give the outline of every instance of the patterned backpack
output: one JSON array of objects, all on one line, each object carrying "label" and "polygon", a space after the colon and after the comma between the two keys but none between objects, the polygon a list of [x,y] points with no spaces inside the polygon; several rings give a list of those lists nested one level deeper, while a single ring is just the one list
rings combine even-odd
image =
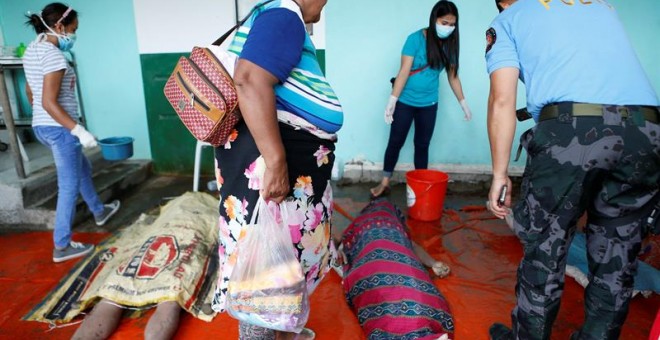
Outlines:
[{"label": "patterned backpack", "polygon": [[234,127],[239,121],[241,116],[238,106],[238,98],[232,77],[233,72],[229,72],[214,52],[218,50],[215,46],[220,46],[232,32],[243,24],[254,12],[257,8],[275,0],[269,0],[252,9],[247,16],[214,42],[210,48],[194,47],[189,57],[181,57],[166,84],[164,90],[165,96],[168,100],[185,126],[197,140],[207,142],[215,147],[225,144]]}]

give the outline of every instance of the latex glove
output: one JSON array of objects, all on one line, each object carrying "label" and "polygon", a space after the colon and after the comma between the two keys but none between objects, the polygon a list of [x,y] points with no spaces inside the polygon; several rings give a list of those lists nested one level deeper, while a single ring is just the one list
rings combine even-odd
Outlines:
[{"label": "latex glove", "polygon": [[391,124],[393,121],[393,116],[396,104],[399,98],[391,95],[388,101],[387,105],[385,109],[384,118],[386,124]]},{"label": "latex glove", "polygon": [[472,113],[465,99],[462,99],[459,103],[465,115],[464,118],[465,121],[470,121],[472,118]]},{"label": "latex glove", "polygon": [[77,137],[84,148],[89,148],[97,146],[97,142],[94,136],[90,133],[82,126],[78,124],[71,130],[71,134]]}]

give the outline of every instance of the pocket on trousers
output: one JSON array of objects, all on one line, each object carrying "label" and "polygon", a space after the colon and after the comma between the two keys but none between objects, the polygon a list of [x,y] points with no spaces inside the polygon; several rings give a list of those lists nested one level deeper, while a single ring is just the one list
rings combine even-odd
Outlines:
[{"label": "pocket on trousers", "polygon": [[35,134],[41,143],[48,146],[51,146],[59,142],[62,138],[64,133],[69,131],[65,127],[47,126],[40,126],[34,128]]},{"label": "pocket on trousers", "polygon": [[[535,220],[541,216],[535,209],[542,209],[538,206],[531,205],[528,197],[530,194],[530,187],[528,182],[527,184],[528,179],[524,179],[521,190],[521,199],[513,208],[514,221],[513,226],[514,234],[518,237],[527,253],[532,248],[537,247],[539,242],[543,240],[544,228],[547,228],[547,223],[541,223]],[[544,224],[546,227],[538,228],[539,224]]]},{"label": "pocket on trousers", "polygon": [[538,141],[539,135],[543,135],[542,131],[538,131],[538,125],[535,126],[525,131],[520,137],[520,143],[527,153],[529,157],[530,156],[538,154],[541,150]]}]

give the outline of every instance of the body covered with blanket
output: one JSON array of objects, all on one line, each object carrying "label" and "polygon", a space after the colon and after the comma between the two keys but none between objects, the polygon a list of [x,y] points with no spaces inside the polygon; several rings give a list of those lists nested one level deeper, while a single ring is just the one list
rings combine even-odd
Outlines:
[{"label": "body covered with blanket", "polygon": [[433,283],[425,267],[415,253],[401,214],[395,206],[385,200],[380,199],[371,202],[351,224],[343,234],[342,241],[347,263],[344,267],[344,287],[349,304],[356,314],[366,336],[370,339],[453,339],[454,324],[447,302]]}]

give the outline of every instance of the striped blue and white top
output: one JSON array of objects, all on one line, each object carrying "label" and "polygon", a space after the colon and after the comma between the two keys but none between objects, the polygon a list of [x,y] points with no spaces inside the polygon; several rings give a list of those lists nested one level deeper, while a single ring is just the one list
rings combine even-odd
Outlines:
[{"label": "striped blue and white top", "polygon": [[[326,135],[334,135],[343,125],[343,110],[335,93],[327,81],[320,67],[315,48],[309,35],[304,29],[304,25],[299,7],[291,0],[275,0],[258,9],[238,30],[229,48],[229,52],[252,61],[274,74],[281,81],[274,89],[277,100],[278,117],[280,121],[309,131],[323,138]],[[282,19],[281,24],[295,25],[300,27],[285,27],[275,24],[268,28],[262,26],[266,24],[257,20],[264,12],[271,12],[270,20]],[[282,65],[272,66],[277,63],[287,64],[290,53],[286,53],[283,48],[296,49],[300,56],[286,69],[286,74],[280,74],[283,69]],[[249,36],[252,28],[260,30],[260,37]],[[294,46],[293,41],[299,41],[300,46]],[[277,10],[281,15],[273,15]],[[282,11],[290,13],[282,15]],[[255,47],[255,43],[263,46]],[[297,36],[298,28],[301,34]],[[292,15],[295,20],[290,21]]]},{"label": "striped blue and white top", "polygon": [[56,46],[51,43],[37,39],[29,44],[23,57],[23,65],[27,82],[33,94],[33,102],[32,107],[33,111],[32,126],[60,126],[42,106],[42,100],[44,75],[65,69],[65,73],[61,83],[58,101],[62,107],[74,120],[78,121],[78,105],[75,91],[76,81],[76,77],[74,69],[70,66],[63,52]]}]

